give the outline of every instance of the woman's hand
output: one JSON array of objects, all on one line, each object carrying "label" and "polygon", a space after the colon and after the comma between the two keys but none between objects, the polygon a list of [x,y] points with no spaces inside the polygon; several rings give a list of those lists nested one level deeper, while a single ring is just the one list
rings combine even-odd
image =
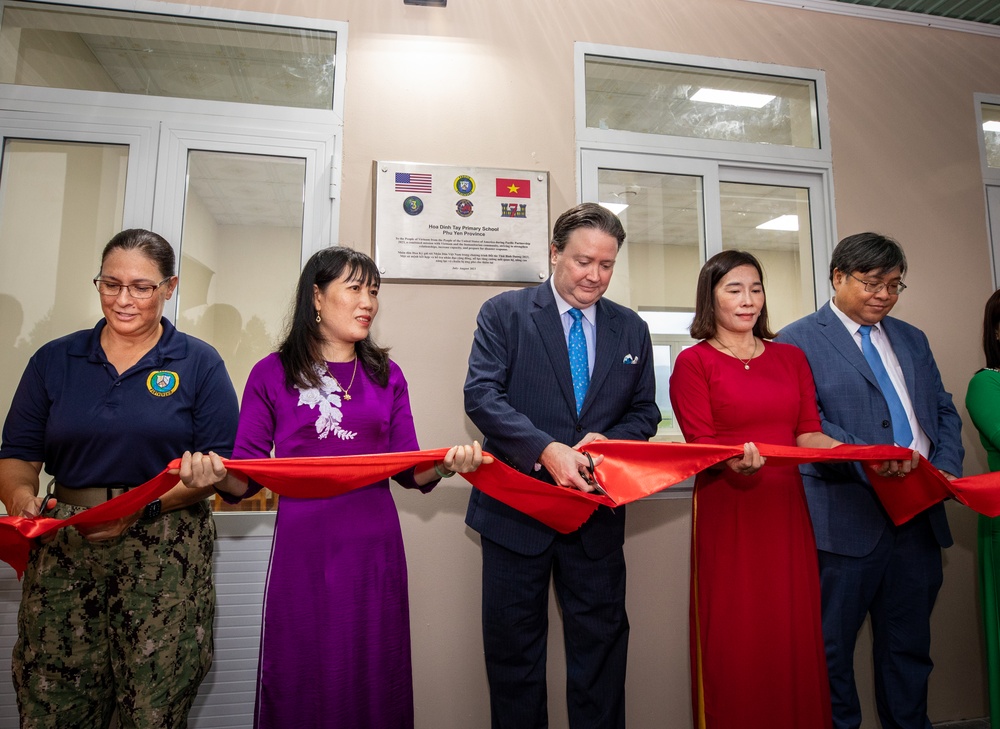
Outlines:
[{"label": "woman's hand", "polygon": [[[24,493],[18,493],[13,496],[11,506],[9,510],[9,515],[14,516],[20,516],[24,518],[36,518],[43,512],[43,496],[34,496],[29,492]],[[55,498],[49,498],[49,503],[45,505],[45,509],[51,509],[55,507]]]},{"label": "woman's hand", "polygon": [[189,451],[185,451],[181,460],[181,465],[179,469],[171,469],[171,473],[178,475],[182,483],[189,489],[203,489],[221,482],[226,478],[228,472],[221,459],[215,452],[204,454],[197,452],[193,454]]},{"label": "woman's hand", "polygon": [[492,456],[484,456],[479,442],[474,440],[472,444],[452,446],[446,454],[443,463],[443,468],[449,471],[459,473],[468,473],[474,471],[484,463],[489,464],[493,462]]},{"label": "woman's hand", "polygon": [[761,456],[757,447],[753,442],[748,442],[744,444],[744,454],[742,458],[737,457],[729,459],[725,462],[728,467],[736,473],[745,476],[749,476],[757,472],[766,462],[766,458]]},{"label": "woman's hand", "polygon": [[904,477],[910,472],[918,467],[920,456],[918,451],[912,450],[910,460],[893,460],[885,461],[878,465],[872,464],[871,468],[880,476],[887,477]]}]

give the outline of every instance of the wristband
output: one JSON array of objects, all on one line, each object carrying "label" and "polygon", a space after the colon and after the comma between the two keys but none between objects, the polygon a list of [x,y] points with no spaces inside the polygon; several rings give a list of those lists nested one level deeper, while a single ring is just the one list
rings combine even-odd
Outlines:
[{"label": "wristband", "polygon": [[449,478],[455,475],[455,471],[450,471],[446,472],[440,469],[438,464],[436,461],[434,464],[434,470],[440,478]]}]

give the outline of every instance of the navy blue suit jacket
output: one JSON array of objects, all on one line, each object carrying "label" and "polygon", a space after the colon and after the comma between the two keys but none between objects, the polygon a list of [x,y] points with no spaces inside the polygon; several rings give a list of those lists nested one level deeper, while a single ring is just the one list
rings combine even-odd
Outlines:
[{"label": "navy blue suit jacket", "polygon": [[[824,433],[848,444],[892,444],[893,434],[889,410],[872,371],[856,342],[828,303],[818,311],[789,325],[780,332],[777,339],[797,346],[805,352],[813,372]],[[860,463],[840,465],[812,464],[801,468],[818,549],[847,556],[860,557],[870,554],[890,521],[880,504]],[[964,452],[961,440],[961,421],[949,393],[945,390],[926,337],[920,330],[900,320],[887,316],[881,323],[900,364],[918,422],[931,442],[930,462],[939,469],[960,477]],[[935,537],[942,548],[953,544],[943,504],[937,504],[927,512]]]},{"label": "navy blue suit jacket", "polygon": [[[655,432],[661,416],[655,401],[655,387],[650,336],[647,325],[635,312],[603,298],[597,302],[595,364],[585,401],[577,417],[566,340],[550,281],[536,287],[506,292],[485,302],[478,316],[465,387],[465,410],[484,436],[484,448],[519,471],[553,482],[546,470],[533,470],[544,448],[553,441],[573,446],[589,432],[601,433],[611,439],[648,440]],[[517,553],[537,556],[553,542],[555,531],[473,488],[465,522],[483,536]],[[599,559],[623,544],[625,508],[610,509],[602,506],[579,531],[587,555]],[[638,358],[635,364],[625,364],[627,355]]]}]

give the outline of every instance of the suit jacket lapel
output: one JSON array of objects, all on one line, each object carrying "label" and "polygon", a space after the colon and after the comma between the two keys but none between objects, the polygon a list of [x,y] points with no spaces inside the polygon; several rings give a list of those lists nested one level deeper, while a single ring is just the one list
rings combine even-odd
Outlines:
[{"label": "suit jacket lapel", "polygon": [[[545,350],[556,376],[556,380],[567,403],[575,415],[576,403],[572,381],[567,343],[550,283],[547,281],[535,288],[534,303],[535,307],[531,313]],[[545,393],[539,393],[539,397],[546,397]]]},{"label": "suit jacket lapel", "polygon": [[857,343],[831,308],[832,304],[828,303],[817,312],[817,319],[820,325],[820,331],[831,343],[837,352],[842,356],[854,367],[877,389],[881,391],[876,378],[871,368]]},{"label": "suit jacket lapel", "polygon": [[594,369],[592,374],[588,391],[581,410],[582,416],[595,400],[604,381],[610,373],[614,364],[621,334],[619,323],[616,313],[601,298],[597,304],[596,348]]}]

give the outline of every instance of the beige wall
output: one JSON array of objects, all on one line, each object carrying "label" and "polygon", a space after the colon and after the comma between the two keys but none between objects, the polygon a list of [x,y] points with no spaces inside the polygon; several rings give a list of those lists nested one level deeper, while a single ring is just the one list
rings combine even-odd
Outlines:
[{"label": "beige wall", "polygon": [[[976,345],[982,304],[992,290],[972,93],[1000,93],[1000,39],[726,0],[453,0],[447,9],[411,8],[396,0],[200,0],[197,4],[349,22],[340,241],[367,251],[371,245],[371,161],[379,159],[549,171],[551,205],[556,214],[577,201],[573,98],[573,42],[582,41],[824,69],[828,85],[838,237],[870,228],[894,235],[906,245],[912,268],[897,314],[925,328],[937,355],[946,386],[961,402],[968,379],[982,361]],[[409,559],[417,726],[438,729],[488,726],[488,706],[479,627],[479,553],[477,537],[462,523],[469,488],[457,478],[428,495],[396,491]],[[689,502],[662,499],[631,507],[626,551],[629,564],[629,607],[633,628],[629,672],[629,718],[634,728],[690,726],[687,632]],[[435,448],[477,435],[463,414],[462,385],[476,311],[499,286],[385,285],[376,333],[406,372],[421,445]],[[946,581],[935,613],[931,716],[936,721],[986,715],[974,572],[975,520],[966,510],[949,507],[957,544],[945,556]],[[553,608],[550,647],[551,726],[566,727],[558,614]],[[875,726],[868,649],[858,656],[867,729]],[[967,472],[980,472],[986,466],[966,417]]]}]

